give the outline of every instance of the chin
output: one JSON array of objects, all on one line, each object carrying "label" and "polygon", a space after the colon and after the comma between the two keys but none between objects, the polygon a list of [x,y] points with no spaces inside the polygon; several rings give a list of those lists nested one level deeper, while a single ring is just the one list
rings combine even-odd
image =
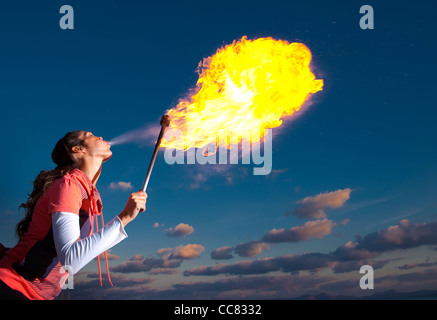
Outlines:
[{"label": "chin", "polygon": [[109,160],[112,156],[112,152],[110,150],[107,156],[107,157],[104,158],[103,162],[105,162]]}]

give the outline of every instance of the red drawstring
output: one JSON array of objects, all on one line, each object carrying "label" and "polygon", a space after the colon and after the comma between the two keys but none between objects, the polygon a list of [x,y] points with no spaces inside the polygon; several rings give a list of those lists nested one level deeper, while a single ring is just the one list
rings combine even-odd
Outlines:
[{"label": "red drawstring", "polygon": [[[102,287],[102,280],[101,271],[99,255],[97,256],[97,260],[99,275],[100,284]],[[96,230],[97,233],[98,230],[98,222],[97,217],[98,216],[94,215],[94,222]]]},{"label": "red drawstring", "polygon": [[[109,269],[108,262],[107,253],[108,252],[104,251],[105,261],[107,274],[108,280],[111,285],[112,286],[113,286],[109,273]],[[104,227],[104,222],[103,213],[100,213],[101,218],[102,228]]]},{"label": "red drawstring", "polygon": [[[82,207],[85,211],[87,211],[89,215],[89,219],[91,227],[90,235],[94,234],[93,233],[94,225],[95,222],[96,233],[98,230],[98,222],[97,215],[101,215],[102,228],[104,227],[104,223],[102,209],[102,204],[100,198],[97,203],[93,195],[95,191],[98,193],[94,186],[90,185],[91,189],[91,194],[78,182],[79,187],[88,194],[88,199],[83,200]],[[107,275],[109,283],[113,286],[113,284],[110,278],[108,260],[106,251],[104,251]],[[98,266],[99,274],[100,285],[102,286],[102,279],[100,262],[99,255],[97,257],[97,262]],[[88,182],[91,184],[91,181]]]},{"label": "red drawstring", "polygon": [[[109,271],[108,261],[107,258],[107,253],[108,252],[104,251],[105,261],[107,274],[108,280],[111,286],[113,286],[113,284],[110,278]],[[100,259],[98,254],[97,259],[97,261],[99,273],[99,278],[100,284],[102,287],[102,277],[100,263]],[[98,230],[98,224],[97,215],[94,215],[95,219],[96,233]],[[102,228],[104,227],[104,222],[103,215],[104,214],[100,213],[101,218]]]}]

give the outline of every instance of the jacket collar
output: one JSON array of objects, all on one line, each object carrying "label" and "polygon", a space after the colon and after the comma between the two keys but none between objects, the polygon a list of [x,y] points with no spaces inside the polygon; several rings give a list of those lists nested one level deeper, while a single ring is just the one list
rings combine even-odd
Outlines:
[{"label": "jacket collar", "polygon": [[88,196],[89,204],[92,212],[99,215],[102,211],[102,204],[99,192],[97,190],[88,176],[79,169],[76,168],[68,173],[70,176],[81,184]]},{"label": "jacket collar", "polygon": [[92,194],[97,191],[89,177],[79,169],[77,168],[69,172],[69,174],[73,177],[78,181],[79,181],[84,188],[88,195],[90,196],[94,195]]}]

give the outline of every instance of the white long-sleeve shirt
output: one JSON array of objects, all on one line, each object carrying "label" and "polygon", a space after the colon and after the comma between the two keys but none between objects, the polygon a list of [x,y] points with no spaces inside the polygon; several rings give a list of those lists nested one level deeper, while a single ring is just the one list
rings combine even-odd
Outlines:
[{"label": "white long-sleeve shirt", "polygon": [[111,248],[127,237],[121,221],[117,216],[109,222],[105,224],[103,228],[88,236],[89,227],[84,226],[82,234],[79,224],[79,217],[77,214],[68,212],[56,212],[52,214],[52,226],[55,245],[58,257],[61,264],[72,268],[73,273],[75,274],[93,259],[105,251]]}]

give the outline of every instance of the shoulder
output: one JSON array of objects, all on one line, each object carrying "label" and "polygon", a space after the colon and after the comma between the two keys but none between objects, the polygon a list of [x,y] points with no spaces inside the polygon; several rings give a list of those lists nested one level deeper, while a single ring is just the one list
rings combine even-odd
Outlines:
[{"label": "shoulder", "polygon": [[47,189],[46,193],[47,201],[48,199],[49,212],[55,212],[64,211],[69,212],[78,213],[86,192],[81,188],[81,184],[71,175],[67,173],[62,177],[53,182],[53,184]]},{"label": "shoulder", "polygon": [[79,169],[75,169],[69,172],[68,172],[61,177],[55,181],[53,183],[51,187],[57,188],[58,187],[74,187],[83,191],[83,192],[87,192],[87,188],[86,183],[84,176],[84,175]]},{"label": "shoulder", "polygon": [[81,191],[80,182],[68,173],[54,181],[50,187],[48,189],[49,192],[58,191],[56,190],[64,189],[68,189],[72,191]]}]

